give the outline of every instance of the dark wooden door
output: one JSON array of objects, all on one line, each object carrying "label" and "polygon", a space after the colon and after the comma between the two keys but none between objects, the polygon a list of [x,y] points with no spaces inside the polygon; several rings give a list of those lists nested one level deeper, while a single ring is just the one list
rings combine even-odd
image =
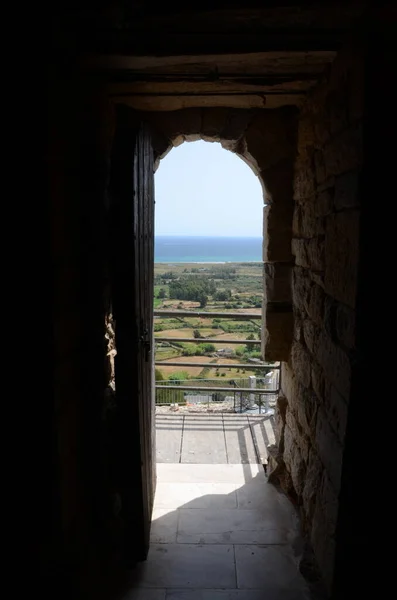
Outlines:
[{"label": "dark wooden door", "polygon": [[111,217],[111,274],[113,311],[115,322],[116,346],[117,353],[115,359],[116,399],[113,453],[112,457],[114,497],[120,531],[121,554],[128,565],[145,558],[148,552],[151,515],[155,486],[155,461],[154,396],[153,335],[154,188],[153,153],[150,135],[145,125],[133,122],[127,109],[119,109],[112,158],[110,187]]}]

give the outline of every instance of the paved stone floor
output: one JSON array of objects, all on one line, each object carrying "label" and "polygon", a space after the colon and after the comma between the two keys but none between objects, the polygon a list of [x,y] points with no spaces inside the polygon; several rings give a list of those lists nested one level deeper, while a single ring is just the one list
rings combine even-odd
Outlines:
[{"label": "paved stone floor", "polygon": [[157,462],[164,463],[232,464],[251,463],[265,463],[267,456],[267,446],[275,442],[274,431],[274,417],[231,414],[227,413],[212,415],[199,414],[183,415],[157,415],[156,420],[157,441]]},{"label": "paved stone floor", "polygon": [[295,510],[288,499],[267,482],[264,469],[258,458],[258,452],[270,434],[270,425],[247,417],[218,415],[203,417],[157,417],[158,478],[151,532],[151,545],[147,561],[139,564],[132,575],[131,588],[123,600],[308,600],[310,596],[306,583],[297,568],[303,543],[299,536],[299,525]]}]

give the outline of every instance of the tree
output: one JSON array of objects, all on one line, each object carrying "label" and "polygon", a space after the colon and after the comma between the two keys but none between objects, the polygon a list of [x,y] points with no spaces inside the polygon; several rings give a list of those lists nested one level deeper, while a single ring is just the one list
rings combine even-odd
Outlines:
[{"label": "tree", "polygon": [[199,349],[200,349],[205,353],[210,353],[215,352],[215,345],[211,343],[203,343],[199,345]]},{"label": "tree", "polygon": [[230,299],[231,298],[231,294],[230,290],[221,290],[223,291],[219,291],[214,294],[214,300],[219,301],[226,301]]},{"label": "tree", "polygon": [[200,308],[204,308],[207,304],[208,300],[208,297],[203,293],[201,293],[199,298],[198,300],[200,303]]},{"label": "tree", "polygon": [[[250,353],[254,352],[254,346],[250,344],[247,344],[245,348],[245,352]],[[252,332],[247,338],[247,340],[255,340],[255,336]]]}]

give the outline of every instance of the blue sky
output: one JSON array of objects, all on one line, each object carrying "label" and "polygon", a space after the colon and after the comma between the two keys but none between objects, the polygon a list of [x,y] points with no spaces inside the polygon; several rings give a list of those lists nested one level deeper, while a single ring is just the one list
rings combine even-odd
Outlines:
[{"label": "blue sky", "polygon": [[180,235],[262,237],[263,195],[260,182],[248,165],[236,155],[222,148],[221,144],[198,141],[183,144],[171,150],[165,158],[161,160],[160,165],[155,175],[156,204],[155,209],[155,227],[156,235]]}]

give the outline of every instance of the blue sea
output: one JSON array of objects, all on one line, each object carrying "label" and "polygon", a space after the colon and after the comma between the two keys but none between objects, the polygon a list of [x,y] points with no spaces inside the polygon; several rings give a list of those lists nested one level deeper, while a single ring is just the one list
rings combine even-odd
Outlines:
[{"label": "blue sea", "polygon": [[195,262],[202,263],[247,262],[258,262],[262,260],[262,238],[226,237],[206,237],[192,236],[188,237],[180,236],[155,236],[155,263],[191,263]]}]

